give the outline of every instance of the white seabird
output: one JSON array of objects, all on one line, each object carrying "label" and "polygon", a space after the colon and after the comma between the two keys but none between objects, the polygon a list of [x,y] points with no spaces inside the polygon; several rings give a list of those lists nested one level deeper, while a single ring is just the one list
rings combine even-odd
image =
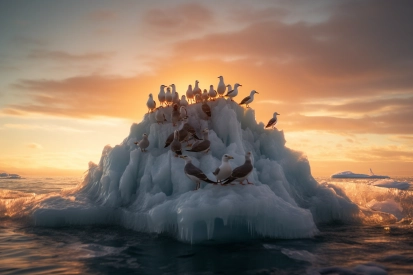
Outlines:
[{"label": "white seabird", "polygon": [[200,88],[199,87],[199,82],[197,79],[195,82],[195,85],[193,89],[193,93],[194,95],[199,94],[200,96],[202,92]]},{"label": "white seabird", "polygon": [[223,96],[225,93],[227,87],[224,82],[223,76],[222,76],[217,77],[220,79],[217,87],[217,92],[220,97],[224,97]]},{"label": "white seabird", "polygon": [[259,93],[254,90],[253,89],[250,93],[250,95],[246,97],[241,101],[239,105],[247,104],[246,105],[246,107],[249,108],[249,106],[248,106],[254,99],[254,94],[257,93],[257,94]]},{"label": "white seabird", "polygon": [[180,109],[180,118],[183,119],[188,116],[187,110],[185,106],[181,106]]},{"label": "white seabird", "polygon": [[188,85],[188,90],[186,92],[186,96],[190,104],[193,101],[194,97],[193,88],[192,90],[192,85]]},{"label": "white seabird", "polygon": [[210,99],[213,100],[215,99],[217,95],[217,91],[215,90],[214,89],[213,85],[210,85],[210,90],[209,88],[208,94]]},{"label": "white seabird", "polygon": [[150,95],[149,93],[149,97],[148,100],[146,104],[148,108],[148,114],[149,112],[153,112],[153,111],[156,107],[156,103],[153,99],[152,92]]},{"label": "white seabird", "polygon": [[193,166],[192,161],[190,157],[185,155],[183,155],[179,157],[184,159],[186,163],[184,169],[186,176],[197,184],[195,190],[199,189],[201,181],[203,181],[209,183],[216,184],[216,182],[209,180],[207,176],[203,173],[203,171],[194,165]]},{"label": "white seabird", "polygon": [[135,142],[133,143],[139,146],[142,152],[146,152],[146,148],[148,147],[150,143],[148,139],[148,137],[146,133],[145,132],[142,136],[142,140]]},{"label": "white seabird", "polygon": [[172,102],[172,95],[170,87],[167,87],[167,92],[166,90],[165,98],[167,105],[170,105]]},{"label": "white seabird", "polygon": [[180,105],[183,106],[188,106],[188,102],[185,95],[183,95],[181,96]]},{"label": "white seabird", "polygon": [[204,89],[201,97],[203,101],[204,100],[205,101],[209,99],[208,91],[205,89]]},{"label": "white seabird", "polygon": [[195,103],[199,103],[202,102],[202,99],[200,94],[195,94]]},{"label": "white seabird", "polygon": [[158,95],[158,99],[160,103],[160,105],[164,105],[163,104],[165,101],[165,92],[164,87],[165,89],[166,85],[161,85],[160,87],[160,91]]},{"label": "white seabird", "polygon": [[156,120],[158,124],[162,124],[167,121],[165,115],[163,111],[163,106],[159,106],[161,107],[158,107],[155,113],[155,120]]},{"label": "white seabird", "polygon": [[203,152],[207,153],[210,149],[211,142],[210,141],[208,135],[209,130],[207,129],[205,129],[201,132],[203,132],[203,140],[198,143],[193,145],[191,149],[185,151],[194,152]]},{"label": "white seabird", "polygon": [[279,113],[275,112],[274,111],[273,118],[270,119],[265,128],[273,127],[272,128],[274,129],[277,122],[277,115],[281,115]]},{"label": "white seabird", "polygon": [[238,94],[238,87],[242,86],[242,85],[237,83],[234,85],[234,89],[233,90],[229,90],[227,94],[224,96],[226,96],[230,97],[233,102],[233,98],[237,96]]},{"label": "white seabird", "polygon": [[248,184],[254,184],[248,181],[248,176],[252,173],[253,169],[253,166],[251,160],[251,152],[247,152],[245,156],[245,161],[243,165],[239,166],[234,169],[233,170],[230,177],[223,182],[224,185],[229,183],[233,181],[237,181],[241,183],[240,184],[244,185],[242,182],[246,179]]},{"label": "white seabird", "polygon": [[176,130],[174,132],[174,138],[170,145],[171,146],[170,149],[175,155],[176,158],[178,155],[182,155],[181,147],[182,149],[181,142],[179,140],[179,132],[180,131]]},{"label": "white seabird", "polygon": [[232,168],[229,162],[230,159],[234,159],[233,157],[227,154],[224,154],[222,158],[222,160],[221,164],[213,173],[216,177],[216,181],[219,183],[226,179],[230,177],[232,172]]},{"label": "white seabird", "polygon": [[179,94],[177,93],[175,84],[171,84],[170,86],[172,87],[172,102],[178,104],[180,104]]}]

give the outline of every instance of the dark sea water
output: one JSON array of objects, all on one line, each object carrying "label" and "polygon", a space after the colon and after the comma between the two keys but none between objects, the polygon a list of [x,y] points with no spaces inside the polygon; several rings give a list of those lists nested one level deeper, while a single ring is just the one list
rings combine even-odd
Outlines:
[{"label": "dark sea water", "polygon": [[[320,232],[316,237],[307,239],[282,240],[278,239],[263,239],[234,243],[216,243],[212,241],[206,243],[194,245],[179,242],[167,235],[142,233],[115,226],[69,226],[54,228],[39,227],[34,225],[25,208],[35,207],[38,202],[28,199],[36,195],[64,194],[66,188],[72,188],[81,180],[76,178],[28,178],[17,180],[0,180],[0,207],[5,208],[10,201],[22,201],[14,211],[13,217],[0,216],[0,274],[413,274],[413,225],[410,218],[397,223],[387,224],[345,224],[341,223],[317,225]],[[392,189],[375,187],[378,191],[374,195],[378,200],[391,196],[400,202],[407,212],[413,204],[411,190],[400,191]],[[356,180],[336,180],[336,185],[363,186],[370,183]],[[329,183],[332,179],[317,179]],[[353,200],[360,200],[357,194]],[[412,181],[412,179],[399,179],[405,181]],[[0,208],[0,214],[6,212]]]}]

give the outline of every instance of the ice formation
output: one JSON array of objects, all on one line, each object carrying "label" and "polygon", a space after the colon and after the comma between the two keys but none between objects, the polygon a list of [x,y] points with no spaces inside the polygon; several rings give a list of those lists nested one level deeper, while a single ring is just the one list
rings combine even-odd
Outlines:
[{"label": "ice formation", "polygon": [[[359,208],[339,189],[319,183],[312,177],[308,160],[299,152],[287,148],[283,132],[278,130],[265,130],[263,123],[256,123],[254,110],[250,109],[246,110],[233,101],[222,99],[207,103],[211,106],[212,117],[206,120],[199,104],[194,104],[187,107],[189,122],[200,134],[202,129],[209,128],[210,153],[183,152],[192,158],[194,164],[198,167],[211,179],[215,179],[213,172],[221,163],[221,159],[224,154],[229,154],[235,158],[230,162],[233,168],[242,164],[247,151],[252,151],[254,170],[249,179],[254,185],[221,186],[202,183],[200,190],[194,191],[195,185],[183,172],[185,161],[176,157],[168,148],[164,148],[165,139],[178,127],[173,127],[170,121],[164,124],[156,124],[155,113],[146,114],[141,123],[132,125],[129,136],[119,145],[104,148],[99,164],[90,163],[88,172],[81,187],[68,200],[63,197],[46,199],[33,214],[36,224],[50,226],[71,224],[106,223],[115,223],[131,229],[147,232],[165,232],[184,242],[200,242],[211,239],[222,241],[262,237],[281,238],[302,238],[311,237],[318,233],[317,223],[336,221],[353,221],[358,218]],[[147,152],[142,152],[134,143],[146,132],[150,143]],[[171,118],[171,106],[163,109],[167,118]]]}]

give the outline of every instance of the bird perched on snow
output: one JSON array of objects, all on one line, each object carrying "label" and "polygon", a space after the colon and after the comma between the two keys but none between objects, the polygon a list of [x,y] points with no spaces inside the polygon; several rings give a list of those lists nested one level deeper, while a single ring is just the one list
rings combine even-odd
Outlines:
[{"label": "bird perched on snow", "polygon": [[167,90],[165,96],[165,100],[168,106],[169,105],[172,103],[172,95],[170,87],[167,87]]},{"label": "bird perched on snow", "polygon": [[158,99],[160,103],[160,105],[163,105],[165,101],[165,92],[164,88],[166,87],[165,85],[161,85],[160,87],[160,91],[158,95]]},{"label": "bird perched on snow", "polygon": [[195,190],[199,190],[201,181],[203,181],[209,183],[216,184],[216,182],[209,180],[207,176],[203,173],[203,171],[194,165],[193,166],[192,161],[190,157],[185,155],[183,155],[179,157],[184,159],[186,163],[184,169],[186,176],[197,184]]},{"label": "bird perched on snow", "polygon": [[188,115],[187,110],[185,106],[181,106],[180,109],[180,118],[183,119],[187,117]]},{"label": "bird perched on snow", "polygon": [[210,149],[210,145],[211,143],[209,139],[208,134],[209,130],[207,129],[205,129],[202,131],[203,135],[203,140],[198,143],[194,144],[191,149],[185,151],[194,152],[205,152],[207,153]]},{"label": "bird perched on snow", "polygon": [[175,155],[176,158],[178,155],[182,155],[181,146],[181,142],[179,140],[179,132],[180,131],[176,130],[174,132],[174,138],[171,144],[169,145],[171,146],[170,149]]},{"label": "bird perched on snow", "polygon": [[146,106],[147,104],[148,110],[148,114],[149,112],[153,112],[153,111],[156,107],[156,103],[153,99],[152,93],[148,95],[150,96],[149,97]]},{"label": "bird perched on snow", "polygon": [[146,133],[145,132],[142,136],[142,140],[135,142],[133,143],[139,146],[142,152],[146,152],[146,148],[148,147],[150,143],[148,139],[148,137]]},{"label": "bird perched on snow", "polygon": [[184,106],[188,106],[188,100],[187,102],[186,97],[184,94],[182,97],[181,95],[181,100],[179,101],[179,105]]},{"label": "bird perched on snow", "polygon": [[194,128],[194,127],[191,126],[188,121],[188,117],[185,117],[183,120],[183,124],[182,129],[184,129],[188,131],[191,135],[194,138],[198,140],[200,140],[198,136],[197,137],[196,132]]},{"label": "bird perched on snow", "polygon": [[204,100],[202,104],[202,111],[209,117],[207,118],[211,117],[211,111],[210,106],[206,103],[208,102]]},{"label": "bird perched on snow", "polygon": [[186,96],[190,104],[193,101],[194,97],[193,88],[192,90],[192,85],[188,85],[188,88],[186,92]]},{"label": "bird perched on snow", "polygon": [[215,90],[214,89],[213,85],[210,85],[210,88],[208,92],[209,97],[211,100],[215,100],[215,99],[217,95],[217,91]]},{"label": "bird perched on snow", "polygon": [[277,115],[281,115],[276,112],[274,112],[273,116],[274,117],[270,119],[265,128],[273,127],[271,128],[274,129],[277,122]]},{"label": "bird perched on snow", "polygon": [[229,84],[227,85],[226,86],[228,92],[232,90],[232,86]]},{"label": "bird perched on snow", "polygon": [[217,77],[220,79],[217,87],[217,92],[220,97],[224,97],[223,96],[225,93],[227,87],[224,82],[223,76],[222,76]]},{"label": "bird perched on snow", "polygon": [[161,106],[159,107],[158,107],[155,113],[155,120],[156,120],[158,124],[162,124],[167,121],[165,115],[163,111],[163,107]]},{"label": "bird perched on snow", "polygon": [[248,176],[252,173],[253,169],[253,166],[251,160],[251,152],[247,152],[245,156],[245,161],[243,165],[239,166],[234,169],[233,170],[229,178],[222,182],[223,185],[230,183],[233,181],[238,181],[243,185],[242,181],[243,182],[246,178],[248,184],[253,184],[248,181]]},{"label": "bird perched on snow", "polygon": [[232,99],[238,95],[238,87],[242,86],[242,85],[237,83],[234,85],[234,89],[227,92],[228,93],[224,96],[230,97],[232,101],[234,100]]},{"label": "bird perched on snow", "polygon": [[249,106],[248,106],[254,99],[254,94],[257,93],[257,94],[259,93],[254,90],[253,89],[250,93],[250,95],[244,98],[240,103],[240,105],[246,104],[246,107],[249,108]]},{"label": "bird perched on snow", "polygon": [[171,119],[173,126],[177,126],[176,125],[180,119],[180,111],[178,110],[178,106],[179,105],[175,104],[174,103],[173,108],[171,115]]},{"label": "bird perched on snow", "polygon": [[230,159],[234,159],[233,157],[227,154],[224,154],[222,158],[222,160],[221,164],[213,173],[216,177],[216,181],[219,183],[226,179],[230,177],[232,172],[232,168],[229,162]]},{"label": "bird perched on snow", "polygon": [[195,103],[199,103],[202,102],[202,99],[200,94],[195,94]]},{"label": "bird perched on snow", "polygon": [[202,100],[207,101],[209,98],[208,91],[205,89],[204,88],[202,95],[201,96]]}]

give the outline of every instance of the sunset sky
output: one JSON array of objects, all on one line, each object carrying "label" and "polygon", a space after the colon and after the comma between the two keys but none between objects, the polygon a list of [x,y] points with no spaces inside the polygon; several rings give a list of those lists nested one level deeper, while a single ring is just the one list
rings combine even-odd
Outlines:
[{"label": "sunset sky", "polygon": [[188,85],[199,79],[201,89],[218,84],[218,76],[223,75],[227,84],[241,83],[239,101],[254,89],[259,92],[251,106],[256,112],[256,121],[266,123],[275,111],[280,113],[278,129],[284,131],[288,147],[303,152],[308,157],[314,176],[326,176],[345,170],[366,174],[371,167],[375,173],[393,176],[413,176],[413,2],[380,0],[352,1],[247,1],[243,0],[211,1],[91,1],[18,0],[0,1],[0,171],[28,176],[79,175],[88,168],[88,161],[98,162],[104,145],[119,145],[128,134],[132,123],[141,121],[147,109],[145,104],[149,93],[158,94],[160,84],[176,84],[178,93],[184,93]]}]

